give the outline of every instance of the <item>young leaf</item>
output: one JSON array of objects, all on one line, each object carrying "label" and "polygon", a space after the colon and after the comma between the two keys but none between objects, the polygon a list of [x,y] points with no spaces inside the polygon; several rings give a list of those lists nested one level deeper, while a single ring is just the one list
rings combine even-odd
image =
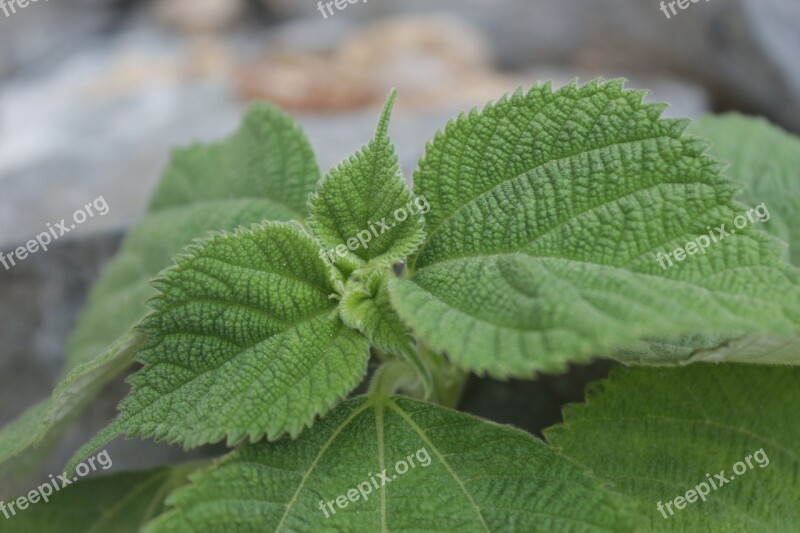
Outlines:
[{"label": "young leaf", "polygon": [[[36,454],[60,437],[63,430],[106,383],[128,367],[132,360],[129,351],[120,349],[127,345],[129,331],[147,312],[143,302],[156,294],[149,282],[157,273],[170,265],[173,257],[194,239],[207,235],[209,230],[232,230],[267,218],[275,220],[303,219],[306,199],[319,179],[319,171],[307,139],[288,117],[266,105],[256,104],[248,112],[241,129],[227,140],[208,146],[197,145],[175,153],[149,209],[141,222],[129,234],[116,257],[105,269],[92,291],[87,307],[81,315],[67,348],[67,375],[50,400],[50,404],[63,406],[55,410],[49,408],[36,429],[19,438],[13,428],[4,428],[0,433],[0,463],[33,445],[39,446]],[[23,415],[29,422],[46,411],[40,407]]]},{"label": "young leaf", "polygon": [[390,276],[388,272],[376,271],[368,276],[365,280],[357,282],[346,288],[340,307],[340,313],[343,320],[348,326],[361,332],[378,348],[387,353],[397,355],[404,355],[414,351],[413,338],[410,331],[399,318],[390,303],[387,287]]},{"label": "young leaf", "polygon": [[[400,172],[398,159],[388,134],[390,116],[396,97],[394,90],[386,102],[374,139],[358,153],[331,170],[321,183],[309,202],[309,208],[312,214],[310,225],[333,260],[343,254],[358,262],[392,263],[399,262],[416,249],[423,238],[422,219],[419,210],[415,208],[413,195],[406,185]],[[337,247],[344,253],[336,254]]]},{"label": "young leaf", "polygon": [[376,270],[367,275],[366,279],[356,279],[348,281],[340,306],[340,316],[347,326],[363,333],[375,347],[385,353],[402,357],[414,367],[422,379],[427,393],[433,385],[431,371],[420,358],[410,331],[401,320],[391,305],[387,287],[391,274],[387,271]]},{"label": "young leaf", "polygon": [[[601,388],[591,391],[586,404],[566,409],[564,424],[545,432],[552,445],[604,478],[614,481],[616,487],[637,502],[639,511],[648,531],[799,531],[800,525],[797,503],[800,499],[800,429],[797,412],[792,406],[800,381],[800,369],[759,366],[699,364],[677,369],[618,369]],[[709,491],[703,502],[697,494],[687,496],[695,501],[677,509],[673,501],[679,496],[685,499],[689,490],[696,491],[699,483],[706,483],[699,491]],[[714,489],[708,479],[721,483],[715,476],[723,470],[723,476],[728,482]],[[662,512],[657,507],[659,502],[672,504]]]},{"label": "young leaf", "polygon": [[[164,511],[164,500],[169,493],[187,482],[187,475],[196,469],[197,465],[184,466],[121,474],[80,480],[56,491],[50,487],[47,503],[41,499],[24,510],[18,511],[6,521],[5,517],[0,517],[5,524],[2,530],[17,533],[40,533],[46,531],[70,531],[86,533],[138,533],[146,523]],[[60,488],[62,483],[55,481]],[[49,492],[45,487],[42,492]]]},{"label": "young leaf", "polygon": [[167,502],[177,508],[153,522],[148,529],[150,533],[196,531],[330,531],[630,531],[627,505],[603,486],[528,434],[429,404],[399,397],[374,396],[351,399],[298,440],[247,446],[231,454],[214,467],[192,477],[193,484],[175,493]]},{"label": "young leaf", "polygon": [[656,253],[668,253],[725,223],[729,229],[742,207],[731,200],[737,188],[720,175],[720,164],[705,154],[706,144],[684,133],[688,121],[660,119],[664,106],[642,103],[644,92],[625,90],[621,81],[568,86],[554,92],[546,84],[455,120],[431,142],[415,176],[415,190],[431,204],[426,219],[427,239],[410,262],[413,278],[392,280],[390,298],[401,317],[428,346],[446,353],[465,369],[502,376],[527,376],[538,370],[559,371],[568,363],[632,347],[643,337],[673,337],[684,334],[796,334],[800,322],[800,278],[798,271],[780,262],[781,246],[775,239],[747,227],[708,247],[705,254],[689,254],[669,268],[661,267]]},{"label": "young leaf", "polygon": [[77,454],[81,457],[123,431],[129,435],[181,443],[188,448],[227,439],[229,446],[248,440],[274,439],[286,433],[295,436],[319,414],[325,413],[358,384],[365,374],[369,353],[367,339],[340,322],[327,267],[320,258],[318,244],[294,224],[268,222],[233,234],[221,234],[195,246],[155,282],[161,294],[150,303],[155,310],[139,328],[149,338],[136,357],[145,367],[128,380],[134,388],[121,404],[119,418]]}]

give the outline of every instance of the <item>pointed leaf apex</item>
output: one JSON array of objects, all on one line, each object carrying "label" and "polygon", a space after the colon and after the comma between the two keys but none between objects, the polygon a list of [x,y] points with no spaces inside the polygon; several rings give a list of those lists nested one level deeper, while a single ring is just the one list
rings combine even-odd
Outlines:
[{"label": "pointed leaf apex", "polygon": [[397,89],[392,88],[382,109],[381,116],[376,133],[376,137],[379,138],[388,136],[388,128],[393,108],[397,98]]}]

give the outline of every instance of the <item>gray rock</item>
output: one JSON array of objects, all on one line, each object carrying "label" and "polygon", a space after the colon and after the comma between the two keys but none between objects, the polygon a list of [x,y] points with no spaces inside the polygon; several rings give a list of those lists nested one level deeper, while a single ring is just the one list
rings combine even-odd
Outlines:
[{"label": "gray rock", "polygon": [[542,0],[533,3],[528,0],[406,0],[402,2],[376,1],[365,5],[355,4],[325,21],[317,11],[315,3],[299,3],[288,0],[264,0],[292,14],[317,21],[321,27],[336,20],[363,21],[389,15],[445,12],[461,16],[475,23],[488,34],[496,61],[504,67],[517,69],[542,64],[582,67],[607,77],[610,70],[657,73],[679,77],[710,88],[721,107],[736,107],[768,115],[775,121],[800,131],[800,64],[795,58],[798,48],[800,20],[800,3],[795,0],[743,0],[700,2],[667,19],[657,1],[621,0]]}]

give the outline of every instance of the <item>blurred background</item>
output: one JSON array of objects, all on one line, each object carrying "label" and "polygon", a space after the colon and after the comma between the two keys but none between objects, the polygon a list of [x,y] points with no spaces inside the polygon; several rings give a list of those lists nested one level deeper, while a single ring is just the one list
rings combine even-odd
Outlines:
[{"label": "blurred background", "polygon": [[[6,16],[0,7],[0,251],[10,251],[42,231],[45,223],[59,221],[102,194],[111,209],[107,216],[92,218],[55,244],[47,253],[39,252],[9,271],[0,266],[0,426],[11,421],[32,404],[48,396],[59,377],[66,338],[100,268],[114,254],[126,229],[137,221],[173,147],[219,139],[235,129],[249,100],[268,100],[297,116],[316,149],[321,169],[326,170],[369,140],[376,124],[376,112],[391,87],[399,88],[399,100],[391,130],[405,172],[409,177],[429,138],[453,116],[516,89],[551,79],[556,87],[574,79],[626,77],[629,87],[652,89],[651,100],[672,103],[667,115],[691,117],[730,110],[763,115],[790,130],[800,132],[800,0],[716,0],[694,3],[667,18],[656,0],[339,0],[329,9],[313,0],[41,0]],[[476,381],[469,386],[463,406],[472,412],[537,431],[557,421],[562,403],[581,400],[584,382],[605,374],[609,364],[599,364],[556,377],[502,387],[489,381]],[[72,430],[46,468],[58,472],[67,456],[114,414],[116,402],[127,388],[118,379]],[[136,442],[109,447],[116,469],[156,464],[181,456],[180,450]]]}]

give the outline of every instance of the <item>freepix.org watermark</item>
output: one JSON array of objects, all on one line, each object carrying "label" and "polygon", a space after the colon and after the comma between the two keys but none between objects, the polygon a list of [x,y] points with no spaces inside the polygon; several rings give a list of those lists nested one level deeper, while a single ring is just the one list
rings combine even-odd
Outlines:
[{"label": "freepix.org watermark", "polygon": [[335,254],[344,257],[349,251],[355,251],[360,248],[369,249],[369,243],[375,238],[395,228],[398,224],[406,221],[410,215],[417,214],[427,214],[430,210],[430,205],[423,195],[421,195],[408,202],[406,206],[396,209],[393,214],[394,222],[387,222],[386,216],[382,220],[377,222],[369,221],[367,223],[368,229],[361,230],[355,236],[348,239],[345,244],[341,244],[333,248],[322,247],[320,251],[320,256],[330,267],[335,261]]},{"label": "freepix.org watermark", "polygon": [[758,222],[763,223],[769,221],[771,216],[765,204],[764,202],[758,206],[750,209],[743,214],[736,216],[733,221],[733,228],[726,229],[726,223],[714,228],[707,226],[708,234],[701,235],[691,241],[687,242],[684,246],[667,253],[658,252],[655,257],[663,271],[674,265],[673,259],[677,262],[681,262],[688,257],[698,253],[706,255],[706,249],[726,238],[735,234],[737,230],[743,229],[749,225]]},{"label": "freepix.org watermark", "polygon": [[19,262],[23,261],[29,256],[41,250],[46,252],[51,243],[96,215],[103,216],[107,214],[110,209],[102,195],[73,213],[71,224],[64,219],[54,224],[46,223],[47,230],[39,234],[35,238],[28,241],[25,246],[21,246],[8,253],[0,252],[0,263],[8,271]]},{"label": "freepix.org watermark", "polygon": [[[10,17],[12,14],[16,14],[16,9],[18,8],[22,9],[27,7],[31,3],[35,3],[40,0],[0,0],[0,8],[4,13],[6,17]],[[46,2],[50,0],[44,0]]]},{"label": "freepix.org watermark", "polygon": [[334,16],[336,14],[333,8],[335,7],[337,11],[342,11],[347,8],[349,4],[354,4],[360,2],[364,4],[368,3],[368,0],[332,0],[325,2],[320,0],[318,3],[317,9],[322,15],[325,20],[330,16]]},{"label": "freepix.org watermark", "polygon": [[[691,5],[699,2],[701,0],[672,0],[670,1],[662,1],[660,4],[660,9],[664,14],[667,19],[669,19],[673,16],[677,15],[676,5],[680,10],[685,10]],[[705,0],[705,2],[709,2],[711,0]]]},{"label": "freepix.org watermark", "polygon": [[7,503],[0,500],[0,512],[2,512],[6,520],[13,518],[17,513],[25,510],[31,505],[42,501],[48,504],[50,496],[77,481],[91,472],[97,470],[98,466],[104,470],[110,469],[114,465],[107,451],[104,450],[95,456],[91,457],[84,462],[78,465],[75,470],[76,476],[69,480],[64,474],[55,477],[51,474],[48,482],[41,485],[27,494]]},{"label": "freepix.org watermark", "polygon": [[368,479],[358,484],[343,494],[330,501],[320,500],[319,507],[327,519],[336,512],[335,504],[339,509],[343,509],[351,503],[355,503],[362,499],[366,502],[374,489],[378,491],[388,484],[418,465],[424,468],[430,465],[432,460],[427,449],[423,447],[407,457],[396,462],[393,474],[388,474],[388,468],[377,474],[369,473]]},{"label": "freepix.org watermark", "polygon": [[753,459],[760,468],[764,468],[769,465],[769,459],[763,448],[749,455],[742,461],[738,461],[732,466],[733,474],[726,475],[726,471],[722,470],[713,477],[708,473],[706,475],[707,480],[698,484],[693,488],[686,491],[685,494],[675,497],[674,500],[668,501],[664,504],[660,501],[656,504],[657,510],[661,513],[664,519],[675,514],[672,508],[674,504],[675,510],[683,510],[688,504],[696,502],[699,499],[705,502],[707,497],[713,489],[715,491],[723,486],[733,482],[736,478],[742,476],[754,468]]}]

